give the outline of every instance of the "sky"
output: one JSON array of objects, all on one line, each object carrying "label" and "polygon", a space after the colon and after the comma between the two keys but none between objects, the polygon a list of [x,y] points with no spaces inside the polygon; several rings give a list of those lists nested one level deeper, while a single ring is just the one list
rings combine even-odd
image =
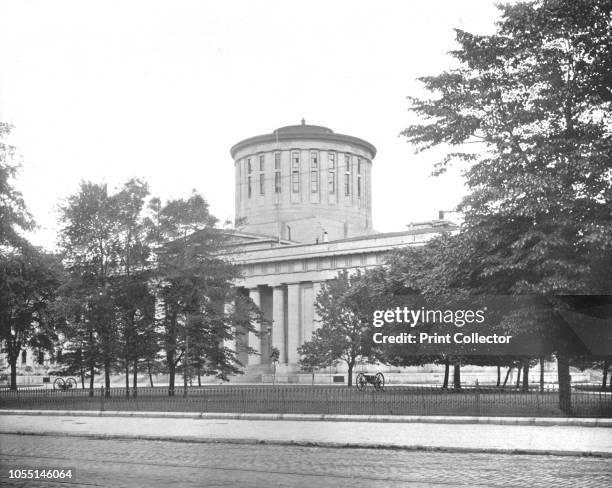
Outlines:
[{"label": "sky", "polygon": [[444,157],[446,147],[418,154],[398,133],[417,120],[408,110],[407,96],[426,96],[417,78],[453,68],[454,28],[485,34],[493,32],[498,13],[493,0],[344,1],[338,0],[112,1],[0,0],[0,120],[15,125],[10,141],[17,146],[22,166],[16,183],[39,227],[28,236],[33,243],[53,250],[56,243],[58,207],[65,198],[78,191],[79,181],[105,182],[114,189],[133,176],[147,180],[152,194],[165,199],[187,196],[194,188],[208,200],[212,213],[222,220],[234,218],[234,170],[229,148],[238,141],[304,120],[308,123],[330,127],[333,131],[366,139],[379,149],[373,164],[372,202],[374,228],[382,232],[403,230],[408,223],[437,218],[439,210],[452,210],[465,192],[458,167],[442,177],[430,177],[433,165]]}]

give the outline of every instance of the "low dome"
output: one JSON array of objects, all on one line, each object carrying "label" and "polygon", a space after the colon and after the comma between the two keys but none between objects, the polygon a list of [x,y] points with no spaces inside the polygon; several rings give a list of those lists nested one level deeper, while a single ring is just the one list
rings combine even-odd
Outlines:
[{"label": "low dome", "polygon": [[370,159],[374,158],[376,154],[376,149],[374,145],[362,139],[352,136],[336,133],[327,127],[315,125],[308,125],[302,118],[302,123],[298,125],[291,125],[282,127],[275,130],[271,133],[252,137],[243,140],[234,145],[230,150],[231,158],[235,159],[236,153],[250,146],[261,144],[276,143],[280,141],[301,140],[307,140],[314,139],[336,143],[347,144],[360,147],[367,152]]},{"label": "low dome", "polygon": [[273,131],[274,134],[314,134],[333,134],[333,131],[330,129],[322,126],[301,124],[302,125],[292,125],[279,128]]}]

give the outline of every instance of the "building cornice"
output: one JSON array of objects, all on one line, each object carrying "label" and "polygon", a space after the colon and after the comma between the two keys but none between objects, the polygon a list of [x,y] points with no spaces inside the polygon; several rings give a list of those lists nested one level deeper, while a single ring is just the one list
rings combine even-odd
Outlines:
[{"label": "building cornice", "polygon": [[451,232],[455,230],[456,226],[434,227],[426,229],[398,232],[374,234],[358,238],[354,238],[315,244],[306,244],[288,245],[271,248],[233,252],[229,252],[225,254],[228,258],[234,260],[237,264],[266,263],[297,260],[302,259],[388,251],[395,248],[416,245],[423,245],[434,236],[446,232]]},{"label": "building cornice", "polygon": [[248,147],[263,144],[308,140],[314,140],[353,145],[359,147],[364,150],[370,155],[370,159],[374,158],[377,151],[374,145],[362,139],[353,136],[335,133],[330,129],[321,126],[305,125],[297,125],[280,128],[269,134],[259,135],[245,139],[232,146],[230,153],[234,160],[236,153]]}]

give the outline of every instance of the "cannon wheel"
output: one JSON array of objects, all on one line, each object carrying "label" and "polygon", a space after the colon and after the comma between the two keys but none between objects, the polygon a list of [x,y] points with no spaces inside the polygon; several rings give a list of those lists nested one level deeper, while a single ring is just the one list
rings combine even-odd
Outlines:
[{"label": "cannon wheel", "polygon": [[66,384],[65,388],[68,389],[72,389],[72,388],[76,389],[77,387],[77,382],[75,378],[74,378],[71,377],[66,380]]},{"label": "cannon wheel", "polygon": [[366,385],[367,383],[367,381],[364,374],[363,373],[359,373],[357,376],[356,381],[356,385],[357,389],[361,391]]},{"label": "cannon wheel", "polygon": [[384,388],[385,382],[384,375],[381,373],[377,373],[375,377],[374,384],[375,389],[378,390],[383,390]]},{"label": "cannon wheel", "polygon": [[59,377],[57,378],[56,378],[53,384],[54,389],[64,390],[66,388],[66,384],[63,378]]}]

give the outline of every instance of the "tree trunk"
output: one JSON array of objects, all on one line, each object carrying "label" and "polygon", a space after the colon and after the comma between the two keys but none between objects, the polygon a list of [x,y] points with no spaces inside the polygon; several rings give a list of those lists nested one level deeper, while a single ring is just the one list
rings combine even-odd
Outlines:
[{"label": "tree trunk", "polygon": [[138,360],[139,359],[135,358],[133,364],[133,394],[134,398],[137,394],[138,380]]},{"label": "tree trunk", "polygon": [[17,391],[17,362],[18,362],[21,350],[21,342],[14,337],[7,340],[7,353],[8,359],[10,366],[10,390]]},{"label": "tree trunk", "polygon": [[545,368],[544,358],[540,358],[540,392],[543,392],[544,390],[544,366]]},{"label": "tree trunk", "polygon": [[528,359],[524,361],[523,372],[523,383],[522,388],[523,392],[528,392],[529,390],[529,372],[530,370],[529,361]]},{"label": "tree trunk", "polygon": [[83,358],[82,351],[81,349],[77,349],[76,354],[77,352],[78,362],[78,367],[81,384],[83,391],[85,388],[85,377],[83,365]]},{"label": "tree trunk", "polygon": [[442,388],[447,390],[449,381],[450,365],[450,361],[448,357],[446,357],[444,363],[445,368],[444,375],[443,383]]},{"label": "tree trunk", "polygon": [[516,386],[517,390],[520,386],[521,374],[523,367],[522,369],[522,365],[520,365],[518,366],[517,375],[517,381]]},{"label": "tree trunk", "polygon": [[90,383],[89,396],[92,397],[94,396],[94,388],[95,366],[95,360],[93,354],[94,349],[93,344],[93,332],[90,328],[89,333],[89,348],[90,354],[89,360],[90,376]]},{"label": "tree trunk", "polygon": [[355,362],[353,361],[351,361],[347,363],[348,365],[348,387],[351,387],[352,385],[352,374]]},{"label": "tree trunk", "polygon": [[603,369],[602,373],[603,373],[602,383],[601,390],[605,391],[607,383],[609,364],[608,360],[605,360],[603,365]]},{"label": "tree trunk", "polygon": [[107,398],[110,397],[110,379],[111,371],[110,359],[106,357],[104,366],[105,372],[105,395]]},{"label": "tree trunk", "polygon": [[454,364],[453,374],[453,378],[454,388],[455,389],[457,390],[461,388],[460,364],[456,363],[458,364]]},{"label": "tree trunk", "polygon": [[[130,357],[129,359],[131,348],[132,350],[130,335],[132,330],[133,322],[130,326],[130,330],[126,331],[125,356],[125,383],[126,397],[129,397],[129,371]],[[128,268],[128,277],[129,275],[129,266]],[[128,317],[128,323],[130,322]]]},{"label": "tree trunk", "polygon": [[199,387],[201,387],[201,368],[200,364],[198,364],[197,371],[198,388]]},{"label": "tree trunk", "polygon": [[568,356],[563,353],[557,353],[557,360],[558,378],[559,386],[559,406],[562,412],[569,415],[571,411],[571,382]]},{"label": "tree trunk", "polygon": [[154,386],[151,369],[150,360],[147,360],[147,369],[150,382],[150,387],[153,388]]},{"label": "tree trunk", "polygon": [[185,347],[183,363],[183,376],[184,390],[183,395],[187,397],[188,391],[189,369],[189,335],[185,332]]},{"label": "tree trunk", "polygon": [[96,370],[93,363],[93,358],[89,364],[89,396],[93,396],[94,394],[93,387],[93,383],[94,377],[96,373]]},{"label": "tree trunk", "polygon": [[84,391],[85,387],[85,373],[82,362],[82,358],[81,361],[79,363],[80,373],[82,388]]},{"label": "tree trunk", "polygon": [[16,391],[17,389],[17,385],[16,378],[17,374],[16,367],[17,361],[17,357],[12,355],[9,357],[10,369],[10,390]]},{"label": "tree trunk", "polygon": [[183,385],[184,387],[183,396],[187,396],[188,392],[188,372],[187,359],[185,354],[185,357],[183,361]]},{"label": "tree trunk", "polygon": [[501,381],[501,366],[498,365],[497,368],[497,378],[496,387],[500,387]]},{"label": "tree trunk", "polygon": [[168,392],[169,396],[174,396],[175,378],[175,366],[174,362],[173,355],[169,355],[169,357],[172,357],[172,361],[168,363],[169,373],[169,390]]},{"label": "tree trunk", "polygon": [[514,367],[510,366],[507,372],[503,383],[502,388],[505,388],[506,385],[512,370],[514,369],[512,368]]},{"label": "tree trunk", "polygon": [[[176,326],[177,316],[176,312],[172,312],[167,328],[166,356],[169,376],[169,388],[168,392],[169,396],[174,396],[176,366],[175,359],[177,335],[176,332]],[[167,303],[166,305],[165,303],[166,315],[167,317],[169,312]]]}]

